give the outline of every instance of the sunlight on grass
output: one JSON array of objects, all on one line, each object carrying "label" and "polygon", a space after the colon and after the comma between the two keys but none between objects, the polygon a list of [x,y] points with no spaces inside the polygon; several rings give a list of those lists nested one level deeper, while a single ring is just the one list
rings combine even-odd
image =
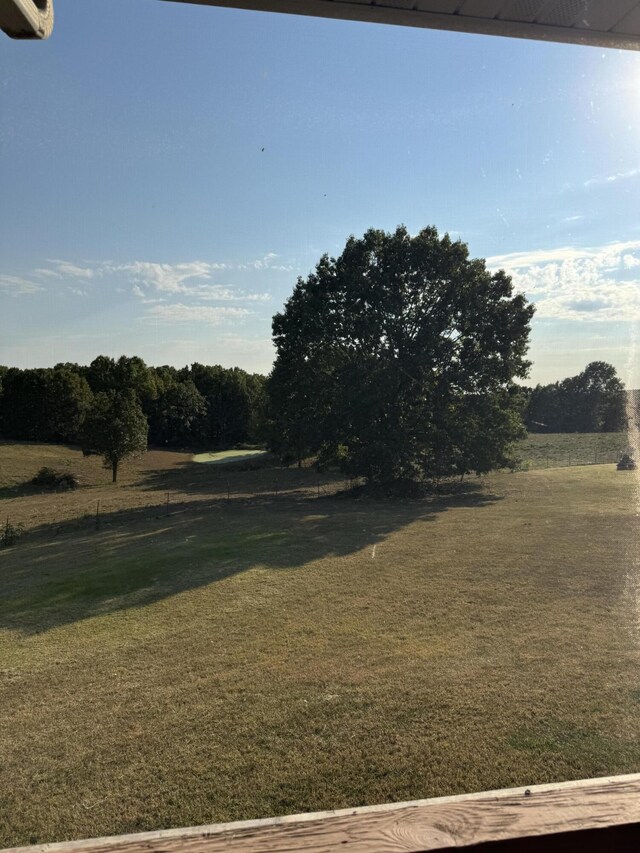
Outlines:
[{"label": "sunlight on grass", "polygon": [[233,462],[266,456],[267,452],[263,450],[228,450],[224,451],[214,451],[196,454],[192,457],[192,461],[198,463],[209,463],[216,464]]},{"label": "sunlight on grass", "polygon": [[[15,548],[0,552],[0,675],[5,687],[1,710],[6,735],[0,743],[0,842],[14,844],[273,815],[631,771],[640,763],[638,606],[626,582],[628,549],[639,542],[633,499],[635,480],[606,465],[492,474],[466,494],[400,503],[309,495],[301,501],[275,498],[202,504],[199,480],[191,511],[113,519],[113,527],[42,527]],[[142,469],[139,482],[119,489],[123,501],[153,500]],[[236,490],[262,483],[263,471],[231,474]],[[27,508],[42,497],[26,496],[12,503]],[[278,476],[297,484],[300,473],[293,469]]]}]

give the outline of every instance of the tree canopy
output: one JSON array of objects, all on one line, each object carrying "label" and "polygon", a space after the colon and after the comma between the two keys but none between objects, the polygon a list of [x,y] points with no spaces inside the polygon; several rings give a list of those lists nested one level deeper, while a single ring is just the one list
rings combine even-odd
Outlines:
[{"label": "tree canopy", "polygon": [[525,417],[527,428],[532,432],[584,432],[589,433],[622,431],[627,428],[626,397],[624,385],[618,377],[615,368],[606,362],[591,362],[579,375],[546,385],[537,385],[530,393],[526,408]]},{"label": "tree canopy", "polygon": [[283,311],[273,318],[273,334],[277,355],[269,383],[270,405],[270,445],[284,457],[299,459],[309,453],[340,460],[345,470],[375,482],[487,470],[506,462],[510,444],[522,434],[520,394],[513,379],[526,377],[529,366],[526,356],[533,307],[513,291],[511,280],[502,270],[491,274],[482,259],[470,259],[467,246],[430,226],[412,237],[403,225],[392,233],[371,229],[361,238],[350,237],[340,257],[323,256],[307,279],[300,278]]},{"label": "tree canopy", "polygon": [[144,453],[147,448],[148,424],[134,391],[130,388],[117,392],[112,390],[97,393],[83,426],[83,448],[97,451],[102,455],[106,466],[112,470],[112,479],[115,484],[120,462],[127,457]]},{"label": "tree canopy", "polygon": [[68,362],[44,369],[24,369],[0,367],[0,436],[17,440],[79,442],[84,420],[95,394],[128,390],[133,392],[149,424],[149,442],[163,446],[200,446],[225,448],[239,443],[261,441],[266,410],[266,377],[239,369],[195,364],[179,369],[170,366],[152,367],[136,356],[122,356],[116,360],[107,356],[98,356],[87,366]]}]

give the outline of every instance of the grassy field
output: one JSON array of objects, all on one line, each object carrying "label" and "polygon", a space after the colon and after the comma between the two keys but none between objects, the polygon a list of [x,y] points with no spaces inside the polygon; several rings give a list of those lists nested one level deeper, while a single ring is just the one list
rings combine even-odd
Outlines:
[{"label": "grassy field", "polygon": [[603,464],[617,462],[627,446],[629,441],[627,433],[567,434],[530,434],[526,440],[520,442],[518,452],[525,466],[532,468],[555,467],[569,467],[577,465]]},{"label": "grassy field", "polygon": [[[122,471],[122,483],[112,487],[98,461],[66,448],[0,445],[0,509],[28,531],[15,548],[0,550],[0,845],[22,844],[347,806],[640,770],[640,582],[637,474],[619,474],[611,464],[494,474],[447,498],[393,503],[343,497],[341,479],[307,470],[255,470],[192,464],[187,454],[152,452]],[[43,464],[74,469],[83,485],[76,493],[38,494],[22,484]],[[96,501],[101,503],[100,528],[94,523]]]}]

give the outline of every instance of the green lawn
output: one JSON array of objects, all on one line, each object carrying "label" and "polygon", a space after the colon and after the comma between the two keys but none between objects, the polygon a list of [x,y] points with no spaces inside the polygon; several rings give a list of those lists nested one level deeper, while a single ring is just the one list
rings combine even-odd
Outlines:
[{"label": "green lawn", "polygon": [[[191,465],[174,453],[167,478],[181,478],[184,504],[174,515],[135,516],[104,528],[42,525],[12,549],[0,550],[0,845],[23,844],[340,807],[640,770],[640,586],[637,475],[617,473],[612,465],[495,474],[450,499],[390,503],[315,495],[315,490],[232,500],[201,500],[209,466]],[[160,475],[141,468],[116,492],[136,504]],[[46,499],[25,494],[4,502],[29,519],[29,502]],[[246,491],[265,471],[229,473]]]},{"label": "green lawn", "polygon": [[618,461],[622,452],[627,448],[629,440],[627,433],[611,433],[575,434],[566,433],[562,434],[531,434],[518,445],[518,454],[522,460],[524,467],[534,468],[555,467],[566,467],[578,465],[613,463]]}]

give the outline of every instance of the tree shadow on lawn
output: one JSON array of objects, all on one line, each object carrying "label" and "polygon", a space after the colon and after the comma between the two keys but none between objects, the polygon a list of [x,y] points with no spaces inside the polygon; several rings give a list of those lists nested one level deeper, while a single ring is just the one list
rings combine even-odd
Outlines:
[{"label": "tree shadow on lawn", "polygon": [[8,486],[0,487],[0,500],[4,500],[23,497],[28,497],[42,492],[43,490],[33,486],[29,483],[21,483]]},{"label": "tree shadow on lawn", "polygon": [[197,463],[190,460],[181,461],[170,468],[163,467],[144,471],[139,482],[133,487],[145,491],[156,491],[166,493],[180,493],[188,495],[226,495],[228,489],[234,494],[262,495],[293,492],[317,487],[318,482],[322,486],[344,487],[346,481],[344,476],[334,472],[319,472],[313,467],[283,466],[272,455],[264,459],[231,462],[223,464]]},{"label": "tree shadow on lawn", "polygon": [[118,512],[103,515],[101,529],[78,534],[76,520],[38,527],[34,532],[44,534],[0,552],[0,627],[30,635],[95,616],[150,604],[258,567],[276,571],[297,569],[320,559],[345,557],[381,542],[390,534],[418,520],[430,521],[452,507],[484,507],[502,498],[484,492],[479,484],[471,483],[467,489],[452,496],[412,501],[352,500],[338,498],[287,500],[267,504],[240,499],[194,502],[190,512],[149,518],[148,507],[132,523],[109,528],[110,522],[121,520]]}]

